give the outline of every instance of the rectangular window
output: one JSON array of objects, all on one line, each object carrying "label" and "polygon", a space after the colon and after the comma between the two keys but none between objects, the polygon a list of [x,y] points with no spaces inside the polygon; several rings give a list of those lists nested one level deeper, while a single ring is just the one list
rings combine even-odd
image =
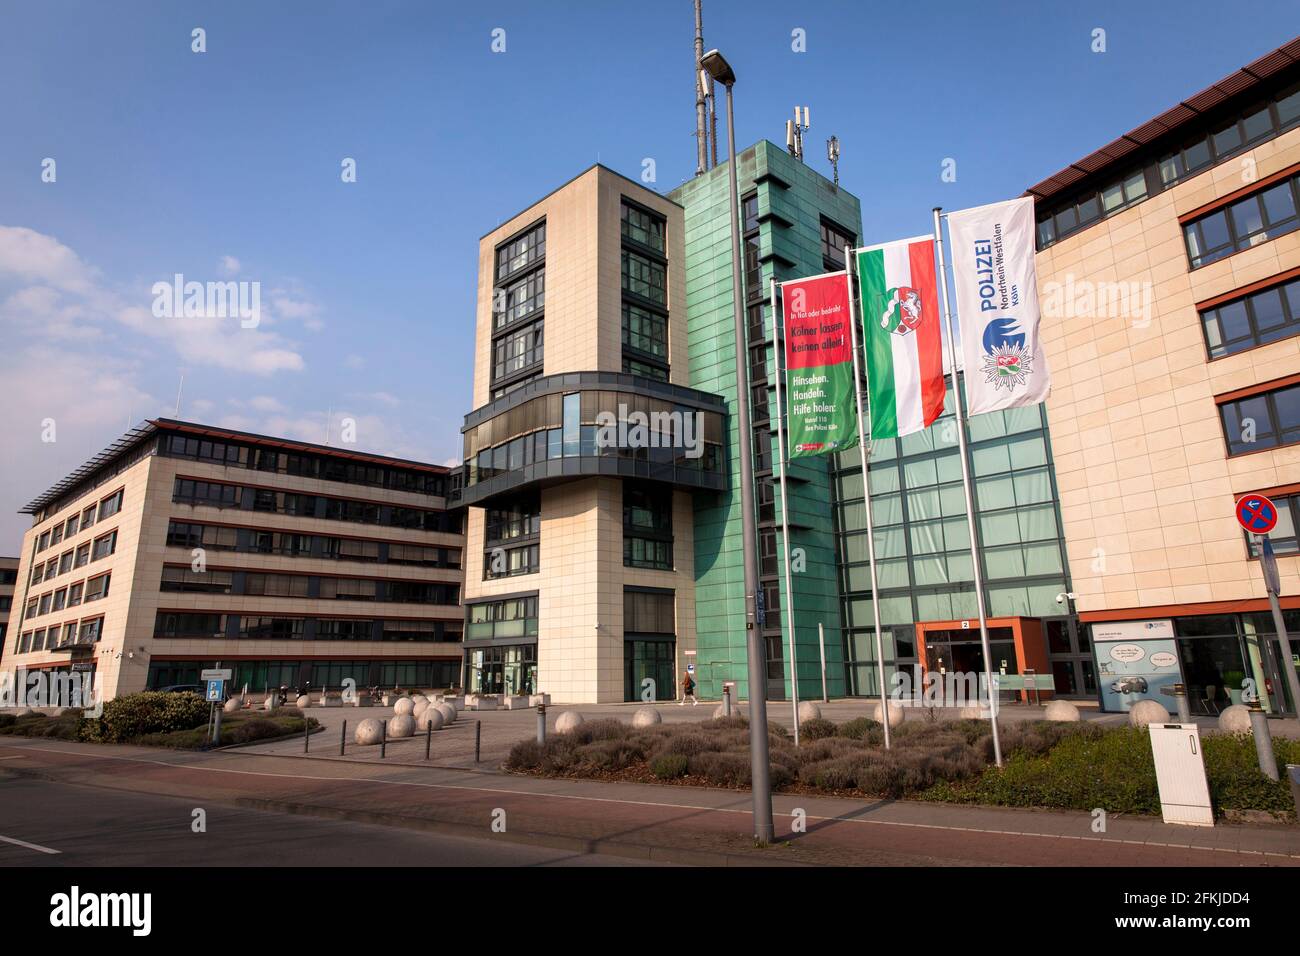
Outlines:
[{"label": "rectangular window", "polygon": [[299,640],[303,638],[305,633],[305,619],[296,618],[265,616],[242,616],[239,622],[239,638],[261,639]]},{"label": "rectangular window", "polygon": [[669,570],[673,568],[672,549],[673,532],[672,519],[672,490],[668,488],[623,482],[624,566]]},{"label": "rectangular window", "polygon": [[1300,441],[1300,384],[1220,404],[1220,414],[1230,457],[1258,450],[1295,444]]},{"label": "rectangular window", "polygon": [[1215,359],[1261,345],[1300,334],[1300,279],[1295,279],[1221,304],[1200,313],[1210,358]]},{"label": "rectangular window", "polygon": [[46,593],[39,598],[39,604],[38,615],[43,615],[50,612],[52,601],[52,596],[50,593]]},{"label": "rectangular window", "polygon": [[177,478],[174,484],[173,501],[223,508],[228,507],[237,507],[240,502],[241,486]]},{"label": "rectangular window", "polygon": [[70,586],[67,604],[69,608],[82,604],[82,598],[84,587],[84,583],[78,583]]},{"label": "rectangular window", "polygon": [[159,611],[156,616],[154,638],[192,638],[221,639],[226,636],[225,616],[217,613],[201,613],[167,612]]},{"label": "rectangular window", "polygon": [[70,551],[60,557],[59,562],[59,574],[63,574],[72,569],[74,557],[74,552]]},{"label": "rectangular window", "polygon": [[232,592],[233,582],[233,572],[216,570],[194,571],[190,567],[166,566],[161,571],[160,590],[171,592],[187,592],[228,594]]},{"label": "rectangular window", "polygon": [[117,539],[117,530],[94,540],[92,554],[92,560],[97,560],[110,555],[114,553]]},{"label": "rectangular window", "polygon": [[496,274],[498,281],[521,270],[537,265],[543,258],[545,253],[545,221],[532,227],[526,232],[496,249]]},{"label": "rectangular window", "polygon": [[498,292],[494,300],[494,331],[500,331],[543,309],[545,300],[545,270],[538,270],[510,283]]},{"label": "rectangular window", "polygon": [[661,253],[665,252],[665,219],[646,210],[630,204],[624,199],[621,208],[621,230],[624,237]]},{"label": "rectangular window", "polygon": [[666,265],[624,248],[622,252],[622,287],[624,291],[632,293],[660,305],[667,305],[666,276]]},{"label": "rectangular window", "polygon": [[675,633],[675,596],[673,591],[649,591],[624,588],[624,617],[623,628],[624,634],[660,634],[671,635]]},{"label": "rectangular window", "polygon": [[317,639],[326,640],[339,640],[368,641],[373,639],[374,625],[373,620],[349,619],[322,619],[317,622]]},{"label": "rectangular window", "polygon": [[624,355],[622,362],[622,371],[627,374],[635,375],[661,382],[668,382],[669,372],[665,366],[634,358],[629,355]]},{"label": "rectangular window", "polygon": [[1183,229],[1190,267],[1195,269],[1300,228],[1300,173],[1253,193],[1184,225]]},{"label": "rectangular window", "polygon": [[102,635],[103,618],[97,618],[93,620],[81,622],[78,639],[78,643],[83,644],[92,644],[98,642]]},{"label": "rectangular window", "polygon": [[[251,573],[245,576],[245,594],[251,595],[285,597],[308,597],[310,577],[302,575]],[[322,586],[322,597],[327,597]]]},{"label": "rectangular window", "polygon": [[667,317],[629,302],[624,302],[622,308],[622,342],[624,347],[634,349],[647,356],[666,361],[668,356]]},{"label": "rectangular window", "polygon": [[96,521],[97,505],[91,505],[82,512],[80,523],[83,530],[89,527]]},{"label": "rectangular window", "polygon": [[105,574],[89,579],[86,583],[84,602],[86,603],[106,597],[109,592],[110,574]]},{"label": "rectangular window", "polygon": [[67,588],[58,590],[54,594],[52,608],[55,612],[63,610],[66,606],[67,594]]},{"label": "rectangular window", "polygon": [[856,245],[856,237],[852,234],[824,218],[821,223],[821,236],[823,260],[824,267],[829,271],[841,270],[845,268],[844,248]]},{"label": "rectangular window", "polygon": [[90,562],[91,543],[87,542],[76,549],[74,563],[74,567],[79,568]]},{"label": "rectangular window", "polygon": [[60,524],[52,528],[51,531],[50,546],[56,545],[63,540],[64,526]]},{"label": "rectangular window", "polygon": [[119,490],[114,494],[102,500],[99,504],[99,510],[98,512],[100,521],[117,513],[120,509],[123,499],[123,491]]},{"label": "rectangular window", "polygon": [[496,339],[493,343],[493,365],[492,378],[495,382],[525,371],[543,362],[544,344],[544,322],[538,321]]}]

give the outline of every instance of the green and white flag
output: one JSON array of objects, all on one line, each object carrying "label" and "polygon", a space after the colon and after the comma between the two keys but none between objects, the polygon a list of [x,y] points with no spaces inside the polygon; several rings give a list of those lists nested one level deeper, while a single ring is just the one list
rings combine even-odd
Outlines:
[{"label": "green and white flag", "polygon": [[903,436],[926,428],[943,413],[945,393],[941,337],[940,305],[937,290],[933,236],[923,236],[857,250],[856,259],[860,285],[862,330],[872,439]]}]

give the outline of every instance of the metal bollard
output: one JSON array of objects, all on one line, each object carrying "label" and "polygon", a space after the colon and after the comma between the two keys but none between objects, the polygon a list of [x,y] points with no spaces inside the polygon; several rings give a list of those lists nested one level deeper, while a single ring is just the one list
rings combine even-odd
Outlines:
[{"label": "metal bollard", "polygon": [[1271,779],[1275,781],[1279,780],[1279,773],[1272,744],[1271,733],[1267,720],[1267,716],[1257,700],[1251,704],[1249,709],[1253,735],[1255,742],[1258,760],[1261,771]]},{"label": "metal bollard", "polygon": [[381,721],[381,759],[386,758],[386,721]]},{"label": "metal bollard", "polygon": [[730,717],[732,714],[732,707],[729,684],[724,684],[723,689],[723,698],[722,700],[724,717]]},{"label": "metal bollard", "polygon": [[339,752],[340,756],[345,756],[345,750],[347,727],[347,721],[345,718],[342,723],[342,727],[340,739],[340,745]]},{"label": "metal bollard", "polygon": [[304,754],[308,754],[309,752],[310,729],[309,724],[309,717],[304,712],[303,716],[304,724]]},{"label": "metal bollard", "polygon": [[476,763],[480,762],[481,744],[481,720],[476,720],[475,743],[475,761]]},{"label": "metal bollard", "polygon": [[432,731],[432,723],[426,723],[426,743],[425,756],[424,758],[426,761],[430,759],[431,735]]},{"label": "metal bollard", "polygon": [[537,707],[537,741],[539,745],[545,745],[546,741],[546,709],[544,703],[539,703]]},{"label": "metal bollard", "polygon": [[1186,685],[1179,683],[1172,685],[1171,692],[1175,699],[1177,716],[1180,723],[1189,723],[1191,722]]}]

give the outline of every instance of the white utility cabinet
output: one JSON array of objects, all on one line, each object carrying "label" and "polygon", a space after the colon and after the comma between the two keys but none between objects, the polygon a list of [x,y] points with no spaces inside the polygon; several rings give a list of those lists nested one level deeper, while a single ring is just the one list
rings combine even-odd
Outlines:
[{"label": "white utility cabinet", "polygon": [[1194,724],[1152,724],[1149,728],[1163,818],[1165,823],[1195,826],[1213,826],[1214,822],[1198,727]]}]

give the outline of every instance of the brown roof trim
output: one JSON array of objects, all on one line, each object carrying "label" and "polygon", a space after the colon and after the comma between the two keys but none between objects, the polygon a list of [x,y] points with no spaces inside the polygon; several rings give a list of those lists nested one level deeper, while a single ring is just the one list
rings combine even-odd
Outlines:
[{"label": "brown roof trim", "polygon": [[1280,181],[1291,177],[1300,171],[1300,163],[1296,163],[1267,177],[1248,184],[1228,194],[1196,208],[1179,216],[1177,220],[1180,226],[1200,218],[1228,205],[1243,197],[1257,193]]},{"label": "brown roof trim", "polygon": [[1267,488],[1253,488],[1247,491],[1234,495],[1234,502],[1248,495],[1261,495],[1266,497],[1281,496],[1287,496],[1300,494],[1300,483],[1293,483],[1291,484],[1280,485]]},{"label": "brown roof trim", "polygon": [[[1267,598],[1166,605],[1083,612],[1078,615],[1080,621],[1086,623],[1121,622],[1157,618],[1265,611],[1269,610],[1269,602]],[[1281,607],[1289,609],[1300,608],[1300,595],[1280,597]]]},{"label": "brown roof trim", "polygon": [[1300,373],[1296,373],[1214,396],[1214,402],[1218,405],[1283,388],[1300,383]]},{"label": "brown roof trim", "polygon": [[[1195,303],[1195,308],[1198,312],[1213,308],[1227,302],[1248,296],[1252,294],[1275,286],[1284,284],[1300,275],[1300,265],[1241,287],[1236,288],[1202,301]],[[1241,354],[1234,352],[1229,355]]]},{"label": "brown roof trim", "polygon": [[1114,165],[1127,154],[1181,128],[1204,113],[1218,106],[1230,98],[1243,94],[1300,61],[1300,36],[1263,56],[1168,110],[1026,190],[1025,194],[1039,200],[1051,198],[1084,178]]}]

